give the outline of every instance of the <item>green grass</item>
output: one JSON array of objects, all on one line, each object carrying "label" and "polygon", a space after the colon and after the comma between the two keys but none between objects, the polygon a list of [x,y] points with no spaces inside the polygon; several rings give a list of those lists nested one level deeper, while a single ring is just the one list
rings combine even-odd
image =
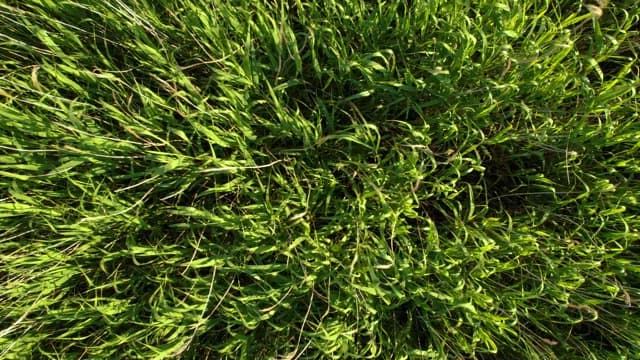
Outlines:
[{"label": "green grass", "polygon": [[636,90],[640,84],[640,0],[613,1],[609,4],[532,0],[337,1],[107,0],[0,0],[0,359],[224,358],[567,359],[634,359],[640,352],[640,100]]}]

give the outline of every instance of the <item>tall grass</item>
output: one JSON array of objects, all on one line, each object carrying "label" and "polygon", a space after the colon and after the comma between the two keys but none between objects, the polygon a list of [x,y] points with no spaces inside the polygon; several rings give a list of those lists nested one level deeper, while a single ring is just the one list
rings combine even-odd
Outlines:
[{"label": "tall grass", "polygon": [[0,0],[0,359],[54,358],[222,358],[573,359],[634,359],[640,352],[640,209],[639,34],[640,1],[595,2],[516,0],[351,1],[93,0]]}]

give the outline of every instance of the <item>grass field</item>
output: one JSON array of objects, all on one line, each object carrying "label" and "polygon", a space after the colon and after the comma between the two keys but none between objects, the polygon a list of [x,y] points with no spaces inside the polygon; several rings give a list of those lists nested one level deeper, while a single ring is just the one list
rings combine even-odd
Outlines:
[{"label": "grass field", "polygon": [[277,0],[0,0],[0,359],[218,359],[222,358],[277,359],[637,359],[640,352],[640,100],[640,1],[447,0],[328,1]]}]

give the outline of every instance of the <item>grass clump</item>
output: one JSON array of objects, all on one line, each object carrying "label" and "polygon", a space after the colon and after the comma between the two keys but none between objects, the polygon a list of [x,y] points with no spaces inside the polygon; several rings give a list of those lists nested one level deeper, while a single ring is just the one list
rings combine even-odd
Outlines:
[{"label": "grass clump", "polygon": [[7,359],[42,358],[350,358],[607,359],[632,358],[640,352],[640,205],[640,149],[638,33],[640,1],[585,3],[570,1],[339,1],[67,0],[0,1],[0,357]]}]

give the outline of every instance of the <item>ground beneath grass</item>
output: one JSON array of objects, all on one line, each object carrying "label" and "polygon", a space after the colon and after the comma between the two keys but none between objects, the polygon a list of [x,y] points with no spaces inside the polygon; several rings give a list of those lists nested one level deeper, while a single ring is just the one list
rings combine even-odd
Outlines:
[{"label": "ground beneath grass", "polygon": [[175,358],[318,359],[323,358],[466,359],[633,359],[640,353],[640,102],[636,90],[640,84],[640,1],[426,1],[176,0],[0,0],[0,359],[160,359]]}]

